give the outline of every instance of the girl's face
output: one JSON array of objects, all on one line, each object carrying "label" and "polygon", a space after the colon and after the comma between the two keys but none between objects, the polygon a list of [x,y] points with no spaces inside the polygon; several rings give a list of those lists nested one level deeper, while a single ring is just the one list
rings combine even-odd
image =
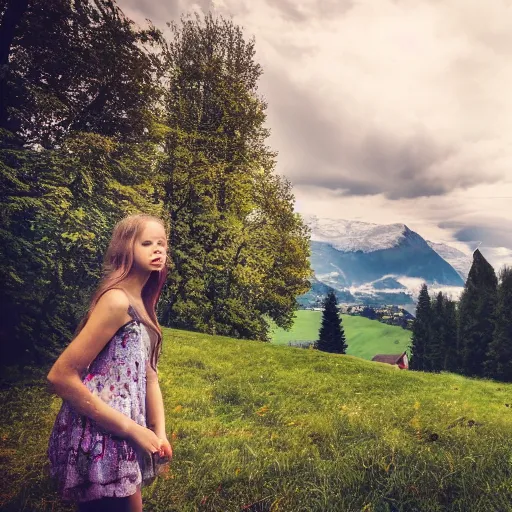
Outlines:
[{"label": "girl's face", "polygon": [[166,260],[166,256],[167,243],[165,229],[161,224],[155,221],[147,221],[138,237],[135,239],[134,250],[134,257],[133,266],[139,270],[148,271],[161,270],[164,266]]}]

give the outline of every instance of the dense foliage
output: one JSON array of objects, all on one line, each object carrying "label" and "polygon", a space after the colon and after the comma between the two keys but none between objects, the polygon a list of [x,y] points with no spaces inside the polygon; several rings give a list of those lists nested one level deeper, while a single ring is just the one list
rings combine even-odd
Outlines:
[{"label": "dense foliage", "polygon": [[504,267],[500,273],[500,280],[497,293],[497,300],[494,318],[494,327],[493,338],[489,345],[485,365],[485,374],[503,381],[512,382],[512,268],[508,267]]},{"label": "dense foliage", "polygon": [[431,302],[427,287],[424,283],[421,288],[418,301],[415,318],[412,328],[412,339],[410,368],[417,370],[426,370],[428,366],[426,359],[427,348],[430,342],[431,336]]},{"label": "dense foliage", "polygon": [[459,304],[459,344],[460,366],[462,373],[473,376],[483,376],[486,354],[493,337],[495,309],[496,305],[497,279],[493,268],[485,259],[478,249],[474,254],[473,261]]},{"label": "dense foliage", "polygon": [[492,267],[477,249],[474,254],[473,263],[463,292],[458,305],[442,293],[438,293],[434,300],[430,302],[427,285],[423,285],[419,297],[411,342],[412,360],[411,369],[438,372],[444,370],[471,376],[487,377],[512,382],[512,269],[504,267],[500,273],[499,283]]},{"label": "dense foliage", "polygon": [[0,1],[0,103],[0,246],[1,300],[4,317],[0,331],[1,362],[44,362],[69,341],[101,273],[102,260],[114,223],[128,213],[143,212],[162,216],[171,229],[170,251],[173,265],[159,313],[161,323],[249,338],[266,338],[266,314],[282,326],[291,325],[296,296],[309,288],[308,233],[299,216],[293,212],[294,199],[289,182],[274,173],[275,155],[263,143],[269,132],[263,127],[265,104],[254,95],[261,68],[253,62],[254,42],[245,43],[239,28],[223,20],[184,20],[173,28],[173,41],[166,41],[156,28],[140,29],[110,0],[59,0],[18,2]]},{"label": "dense foliage", "polygon": [[[149,32],[134,31],[131,22],[110,1],[76,2],[53,0],[46,3],[30,2],[14,31],[6,77],[7,87],[3,101],[8,114],[0,139],[0,200],[1,204],[0,269],[2,280],[1,300],[5,317],[1,331],[2,362],[42,362],[68,341],[86,306],[88,297],[100,275],[102,257],[114,223],[126,213],[143,210],[159,214],[163,209],[157,197],[159,141],[156,111],[157,89],[153,83],[158,71],[154,58],[142,45],[158,42]],[[2,29],[8,14],[9,5],[2,19]]]},{"label": "dense foliage", "polygon": [[294,210],[290,182],[274,173],[275,155],[264,143],[270,132],[264,126],[266,104],[256,95],[257,81],[263,71],[254,61],[254,41],[245,42],[240,28],[230,22],[207,15],[202,21],[199,17],[183,19],[181,27],[171,24],[174,39],[165,48],[165,64],[168,75],[168,88],[165,96],[167,131],[163,167],[165,196],[164,201],[171,220],[171,255],[175,270],[171,275],[161,310],[163,324],[238,337],[268,339],[268,325],[263,315],[267,315],[282,327],[292,326],[297,296],[309,290],[309,245],[308,229]]}]

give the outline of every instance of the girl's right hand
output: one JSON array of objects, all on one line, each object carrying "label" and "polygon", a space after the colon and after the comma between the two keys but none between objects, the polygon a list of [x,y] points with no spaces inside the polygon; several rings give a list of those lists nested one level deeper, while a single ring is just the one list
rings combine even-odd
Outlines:
[{"label": "girl's right hand", "polygon": [[155,453],[162,455],[162,449],[163,441],[150,429],[137,424],[134,429],[130,437],[132,441],[140,447],[142,451],[151,456]]}]

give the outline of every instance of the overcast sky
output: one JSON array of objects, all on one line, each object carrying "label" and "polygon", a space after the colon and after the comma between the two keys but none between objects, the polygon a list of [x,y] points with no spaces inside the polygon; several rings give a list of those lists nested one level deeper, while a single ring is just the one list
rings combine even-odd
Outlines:
[{"label": "overcast sky", "polygon": [[504,263],[512,264],[512,93],[512,0],[215,0],[117,0],[126,14],[142,25],[147,17],[164,30],[166,21],[177,20],[182,13],[213,10],[242,26],[247,37],[256,38],[256,59],[264,69],[258,90],[268,103],[267,124],[271,130],[269,145],[279,152],[277,172],[288,177],[294,185],[297,211],[307,214],[380,223],[402,222],[431,241],[445,242],[468,251],[481,242],[480,249],[497,270]]}]

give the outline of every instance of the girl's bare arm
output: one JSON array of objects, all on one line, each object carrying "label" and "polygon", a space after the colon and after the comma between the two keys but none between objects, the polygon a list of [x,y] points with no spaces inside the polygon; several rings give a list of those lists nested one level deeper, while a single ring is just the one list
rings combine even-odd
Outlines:
[{"label": "girl's bare arm", "polygon": [[158,379],[158,374],[148,363],[147,368],[146,404],[148,427],[154,431],[158,438],[164,441],[162,446],[165,455],[172,458],[172,449],[166,435],[165,418],[163,399]]},{"label": "girl's bare arm", "polygon": [[159,437],[165,437],[165,420],[163,400],[159,384],[157,372],[148,364],[147,371],[147,388],[146,403],[148,427],[152,429]]},{"label": "girl's bare arm", "polygon": [[71,342],[54,364],[47,377],[54,391],[65,400],[79,413],[92,419],[99,425],[113,434],[136,441],[149,451],[158,450],[159,446],[155,448],[153,444],[158,445],[158,438],[151,432],[152,436],[148,435],[149,430],[139,425],[129,417],[111,407],[98,397],[92,394],[81,381],[81,375],[122,325],[131,319],[127,313],[129,302],[123,291],[116,289],[112,289],[103,294],[94,308],[86,324],[77,336]]}]

